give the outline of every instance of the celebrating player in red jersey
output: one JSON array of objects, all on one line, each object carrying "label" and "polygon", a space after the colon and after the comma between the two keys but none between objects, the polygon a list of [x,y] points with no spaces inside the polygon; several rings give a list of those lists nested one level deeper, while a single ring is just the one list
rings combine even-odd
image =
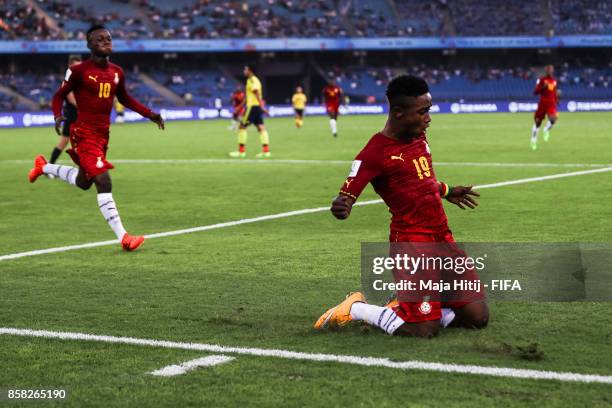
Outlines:
[{"label": "celebrating player in red jersey", "polygon": [[558,117],[557,107],[558,103],[558,97],[557,80],[553,77],[554,67],[548,64],[545,68],[546,75],[538,79],[536,85],[534,92],[535,95],[540,95],[540,100],[534,116],[534,124],[532,129],[531,142],[532,151],[537,149],[537,142],[539,128],[546,115],[548,117],[548,122],[544,129],[543,138],[546,143],[549,139],[550,134],[549,132],[555,123]]},{"label": "celebrating player in red jersey", "polygon": [[[432,104],[428,86],[423,79],[411,76],[400,76],[390,81],[386,93],[390,107],[387,123],[382,131],[374,135],[355,159],[350,174],[332,204],[331,211],[336,218],[345,219],[349,216],[353,205],[366,185],[370,182],[392,212],[390,242],[445,243],[453,246],[454,242],[443,207],[442,197],[461,208],[474,208],[477,204],[473,197],[480,195],[469,186],[450,187],[444,183],[437,181],[433,170],[431,156],[425,133],[431,119],[429,112]],[[385,307],[367,304],[362,294],[358,292],[348,297],[345,301],[323,314],[315,324],[315,328],[338,327],[355,320],[363,321],[380,328],[390,334],[428,337],[436,334],[441,326],[445,327],[449,325],[474,328],[484,328],[488,321],[488,309],[483,297],[477,297],[476,301],[464,302],[411,302],[395,301]]]},{"label": "celebrating player in red jersey", "polygon": [[337,120],[342,97],[343,95],[342,89],[335,84],[336,83],[332,83],[325,86],[322,91],[323,98],[325,103],[327,112],[330,119],[330,126],[334,137],[337,137]]},{"label": "celebrating player in red jersey", "polygon": [[55,128],[59,135],[61,123],[66,119],[61,115],[62,101],[70,92],[74,93],[78,108],[78,116],[70,131],[70,141],[72,148],[67,151],[78,168],[47,163],[42,155],[35,157],[34,167],[29,173],[29,181],[33,183],[41,174],[50,174],[84,190],[89,189],[94,183],[97,190],[97,199],[100,210],[126,251],[136,250],[144,241],[144,236],[132,236],[127,233],[123,226],[111,192],[112,184],[108,170],[114,168],[106,159],[109,137],[110,115],[115,95],[122,104],[155,122],[160,129],[164,129],[164,121],[160,115],[151,111],[129,95],[126,90],[123,70],[118,66],[109,62],[109,58],[112,51],[112,41],[110,33],[105,27],[96,25],[87,31],[87,45],[91,52],[90,59],[73,68],[70,74],[60,88],[54,95],[52,105],[55,118]]},{"label": "celebrating player in red jersey", "polygon": [[238,85],[235,91],[231,94],[231,99],[233,110],[232,124],[231,125],[230,130],[235,131],[237,130],[240,123],[241,119],[244,114],[245,110],[245,94],[241,85]]}]

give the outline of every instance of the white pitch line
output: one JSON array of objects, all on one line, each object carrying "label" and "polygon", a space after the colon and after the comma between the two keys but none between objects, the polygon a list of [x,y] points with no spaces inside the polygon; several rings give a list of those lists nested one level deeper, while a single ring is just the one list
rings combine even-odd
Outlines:
[{"label": "white pitch line", "polygon": [[509,163],[501,162],[434,162],[434,166],[443,166],[466,167],[534,167],[549,168],[553,167],[570,168],[580,167],[595,168],[600,168],[609,166],[612,164],[599,164],[593,163],[589,164],[585,163],[515,163],[507,162]]},{"label": "white pitch line", "polygon": [[175,376],[184,374],[198,367],[210,367],[226,363],[236,359],[236,358],[222,355],[213,355],[188,361],[177,365],[170,365],[149,373],[156,376]]},{"label": "white pitch line", "polygon": [[[111,162],[118,164],[300,164],[313,165],[317,164],[326,165],[346,165],[353,162],[349,160],[329,160],[273,159],[260,160],[252,159],[115,159]],[[471,167],[521,167],[552,168],[556,167],[567,168],[581,167],[592,168],[598,168],[610,166],[610,164],[596,163],[534,163],[490,162],[434,162],[434,166]],[[0,164],[31,164],[33,160],[0,160]],[[64,160],[59,163],[69,164],[72,162]]]},{"label": "white pitch line", "polygon": [[596,169],[579,171],[567,173],[562,173],[544,176],[535,177],[494,183],[477,186],[473,187],[476,189],[481,189],[501,187],[504,186],[522,184],[550,180],[563,178],[577,176],[591,174],[607,172],[612,171],[612,167],[607,167],[605,168],[600,168]]},{"label": "white pitch line", "polygon": [[0,334],[27,337],[52,338],[66,340],[88,341],[176,349],[203,351],[215,353],[245,355],[307,361],[340,363],[371,367],[380,367],[404,370],[421,370],[448,373],[453,373],[524,379],[545,380],[554,380],[566,382],[576,382],[612,384],[612,375],[599,375],[512,368],[491,366],[465,365],[418,361],[392,361],[387,358],[379,358],[345,355],[299,352],[277,349],[268,349],[245,347],[234,347],[200,343],[191,343],[101,335],[96,335],[83,333],[65,332],[11,328],[0,328]]},{"label": "white pitch line", "polygon": [[[145,235],[145,239],[152,239],[205,231],[270,220],[278,219],[307,214],[329,211],[329,206],[324,207],[310,208],[238,220],[209,225]],[[612,167],[603,168],[556,174],[545,176],[527,178],[474,186],[475,189],[484,189],[556,179],[591,174],[612,171]],[[15,259],[32,256],[96,247],[114,245],[118,244],[116,240],[108,240],[67,246],[28,251],[4,255],[0,256],[0,261]],[[362,206],[383,203],[381,199],[358,202],[354,206]]]}]

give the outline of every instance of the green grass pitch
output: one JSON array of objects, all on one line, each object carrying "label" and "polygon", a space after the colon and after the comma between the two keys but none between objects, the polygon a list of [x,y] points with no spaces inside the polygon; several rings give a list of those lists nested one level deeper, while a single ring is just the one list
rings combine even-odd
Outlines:
[{"label": "green grass pitch", "polygon": [[[387,240],[389,216],[384,204],[356,207],[348,221],[338,222],[327,211],[151,240],[135,253],[124,253],[115,245],[0,261],[0,326],[275,349],[408,360],[612,375],[612,316],[610,303],[492,303],[490,326],[482,331],[448,329],[432,340],[390,337],[359,325],[335,332],[315,332],[311,325],[322,312],[359,287],[360,243]],[[371,367],[237,355],[233,362],[166,378],[151,376],[150,371],[207,355],[201,352],[102,343],[19,337],[0,335],[0,388],[65,388],[70,394],[65,406],[466,406],[612,406],[612,387],[608,384],[559,382]],[[294,129],[292,118],[267,120],[273,156],[269,163],[184,162],[188,159],[225,159],[237,142],[226,121],[168,123],[164,133],[151,124],[114,125],[108,158],[114,162],[113,193],[126,228],[133,233],[150,234],[329,205],[348,172],[352,158],[384,123],[383,116],[340,117],[338,140],[331,137],[326,117],[307,117],[303,129]],[[612,114],[604,113],[562,114],[548,144],[541,140],[535,153],[529,149],[531,114],[435,115],[428,135],[438,178],[452,184],[481,184],[589,169],[591,164],[611,165]],[[612,174],[608,172],[483,190],[479,208],[470,212],[446,205],[450,226],[459,242],[612,242]],[[25,251],[114,239],[98,210],[94,191],[84,192],[59,181],[42,179],[30,186],[26,177],[35,153],[49,154],[57,138],[50,128],[0,130],[0,256]],[[526,360],[516,348],[535,343],[544,356],[537,361]],[[497,166],[492,163],[573,163],[585,166]],[[250,128],[248,146],[249,158],[259,151],[259,136]],[[122,163],[121,159],[176,159],[166,163]],[[315,163],[274,163],[279,159],[321,160]],[[377,198],[369,186],[360,200]],[[468,162],[490,163],[484,166],[448,165]]]}]

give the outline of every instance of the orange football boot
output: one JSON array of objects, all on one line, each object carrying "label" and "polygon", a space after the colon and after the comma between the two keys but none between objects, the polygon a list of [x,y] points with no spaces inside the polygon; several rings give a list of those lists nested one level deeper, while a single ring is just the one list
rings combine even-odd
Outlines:
[{"label": "orange football boot", "polygon": [[121,243],[124,250],[129,251],[133,251],[140,247],[145,240],[144,236],[132,236],[127,233],[123,236]]},{"label": "orange football boot", "polygon": [[43,155],[39,155],[35,157],[34,162],[34,167],[29,171],[28,178],[30,183],[34,183],[37,179],[39,177],[43,174],[43,166],[47,164],[47,162]]},{"label": "orange football boot", "polygon": [[353,320],[350,315],[350,311],[353,304],[357,302],[366,302],[364,295],[360,292],[356,292],[347,296],[347,297],[342,303],[328,310],[322,315],[319,318],[314,324],[314,328],[318,330],[329,328],[341,327],[346,325]]}]

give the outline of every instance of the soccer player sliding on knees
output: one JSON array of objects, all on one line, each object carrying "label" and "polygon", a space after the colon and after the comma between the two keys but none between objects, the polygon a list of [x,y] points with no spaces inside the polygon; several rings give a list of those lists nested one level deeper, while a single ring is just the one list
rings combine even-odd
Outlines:
[{"label": "soccer player sliding on knees", "polygon": [[123,226],[112,193],[112,184],[108,170],[115,167],[105,159],[109,139],[110,117],[113,101],[116,95],[120,103],[156,123],[159,129],[164,129],[164,121],[161,116],[141,104],[127,93],[124,73],[120,66],[108,62],[112,51],[112,40],[110,32],[104,26],[92,26],[87,33],[87,46],[91,51],[90,59],[73,68],[58,91],[54,95],[52,105],[55,118],[55,130],[59,134],[62,122],[66,119],[61,114],[62,102],[68,93],[73,92],[78,106],[78,114],[76,122],[71,126],[70,133],[71,148],[67,151],[78,168],[47,163],[42,154],[35,158],[34,167],[29,173],[29,181],[33,184],[41,174],[51,175],[87,191],[94,183],[97,191],[97,202],[102,214],[126,251],[136,250],[144,241],[144,236],[130,236]]},{"label": "soccer player sliding on knees", "polygon": [[[469,186],[450,187],[436,179],[426,135],[431,119],[429,111],[432,105],[432,100],[427,83],[421,78],[410,76],[399,76],[389,83],[386,93],[389,105],[389,115],[384,129],[372,137],[354,161],[349,175],[331,206],[331,211],[336,218],[343,220],[349,217],[353,204],[369,182],[388,206],[392,216],[390,235],[390,242],[431,243],[443,243],[445,247],[455,248],[453,236],[449,228],[442,201],[442,197],[463,209],[477,207],[475,197],[480,195]],[[455,326],[473,328],[484,328],[488,321],[488,308],[481,293],[449,302],[424,300],[417,302],[394,299],[384,307],[368,304],[362,293],[358,292],[350,295],[340,304],[324,313],[313,326],[317,329],[343,326],[352,321],[362,321],[377,327],[391,335],[429,337],[438,333],[440,327]],[[462,277],[471,280],[479,279],[474,270],[468,270]],[[457,250],[454,254],[461,256],[461,252]]]}]

